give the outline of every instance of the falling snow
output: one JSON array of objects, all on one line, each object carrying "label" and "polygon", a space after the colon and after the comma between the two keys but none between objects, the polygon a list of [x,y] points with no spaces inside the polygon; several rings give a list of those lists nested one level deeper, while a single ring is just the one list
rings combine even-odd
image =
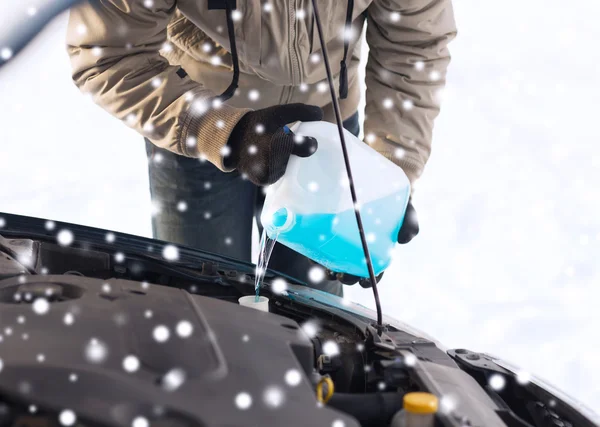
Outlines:
[{"label": "falling snow", "polygon": [[183,320],[185,321],[180,321],[176,326],[176,331],[178,336],[182,338],[187,338],[191,336],[193,332],[193,326],[189,321]]},{"label": "falling snow", "polygon": [[73,324],[74,322],[74,317],[72,313],[66,313],[63,319],[64,324],[68,326]]},{"label": "falling snow", "polygon": [[272,292],[279,295],[283,294],[287,291],[288,285],[286,280],[282,278],[275,278],[271,284],[271,286]]},{"label": "falling snow", "polygon": [[316,337],[320,329],[317,323],[313,321],[308,321],[304,323],[301,325],[302,329],[310,339]]},{"label": "falling snow", "polygon": [[88,343],[85,348],[85,352],[84,353],[87,361],[91,363],[97,364],[101,363],[105,361],[108,355],[108,348],[105,343],[93,337]]},{"label": "falling snow", "polygon": [[323,267],[318,266],[314,266],[309,269],[308,276],[309,280],[313,283],[318,283],[322,282],[325,278],[325,271]]},{"label": "falling snow", "polygon": [[162,379],[162,388],[168,392],[172,392],[178,389],[184,383],[186,379],[186,372],[179,368],[175,368],[169,371]]},{"label": "falling snow", "polygon": [[319,54],[315,53],[314,53],[310,55],[310,61],[314,64],[316,64],[320,62],[321,60],[321,56]]},{"label": "falling snow", "polygon": [[505,380],[504,376],[503,376],[499,374],[494,374],[490,376],[489,380],[489,384],[492,389],[496,391],[500,391],[503,390],[506,384],[506,380]]},{"label": "falling snow", "polygon": [[401,14],[398,12],[392,12],[390,15],[390,19],[391,21],[396,23],[400,21],[401,17]]},{"label": "falling snow", "polygon": [[529,372],[523,371],[519,371],[516,376],[517,382],[521,385],[527,385],[531,380],[532,376]]},{"label": "falling snow", "polygon": [[242,341],[245,342],[249,342],[250,338],[249,335],[246,334],[242,336]]},{"label": "falling snow", "polygon": [[429,79],[433,81],[437,81],[440,80],[441,76],[440,72],[434,70],[429,73]]},{"label": "falling snow", "polygon": [[9,48],[5,47],[1,49],[0,50],[0,58],[5,61],[11,58],[13,54],[13,51]]},{"label": "falling snow", "polygon": [[452,396],[448,395],[443,395],[445,396],[442,396],[439,403],[440,403],[440,409],[442,412],[447,414],[452,412],[456,409],[457,405],[456,399]]},{"label": "falling snow", "polygon": [[179,212],[183,212],[187,211],[188,206],[186,202],[184,201],[179,201],[177,205],[177,209]]},{"label": "falling snow", "polygon": [[391,109],[392,108],[394,104],[392,99],[388,98],[385,98],[382,103],[383,107],[387,109]]},{"label": "falling snow", "polygon": [[147,418],[141,416],[137,416],[132,422],[131,427],[148,427],[151,425],[150,424]]},{"label": "falling snow", "polygon": [[72,232],[70,230],[62,229],[57,235],[57,240],[60,246],[68,246],[72,244],[74,240],[74,236]]},{"label": "falling snow", "polygon": [[159,88],[162,82],[162,79],[158,77],[156,77],[152,79],[151,84],[154,88]]},{"label": "falling snow", "polygon": [[125,255],[121,252],[117,252],[116,254],[115,252],[114,258],[117,263],[122,263],[125,259]]},{"label": "falling snow", "polygon": [[340,420],[334,420],[331,425],[331,427],[345,427],[345,425],[344,421]]},{"label": "falling snow", "polygon": [[146,8],[152,8],[154,5],[154,1],[152,0],[144,0],[144,2],[143,3]]},{"label": "falling snow", "polygon": [[43,354],[38,354],[36,358],[39,363],[43,363],[45,360],[45,355]]},{"label": "falling snow", "polygon": [[75,382],[79,379],[78,378],[77,374],[73,373],[72,372],[69,376],[69,381],[71,382]]},{"label": "falling snow", "polygon": [[55,227],[55,222],[53,221],[46,221],[45,226],[46,230],[52,231]]},{"label": "falling snow", "polygon": [[257,145],[251,144],[248,148],[248,152],[251,156],[252,155],[256,154],[258,150],[256,146]]},{"label": "falling snow", "polygon": [[106,234],[105,238],[106,242],[110,243],[114,243],[116,238],[114,233],[110,232]]},{"label": "falling snow", "polygon": [[132,355],[128,355],[123,359],[123,363],[122,364],[123,368],[126,372],[131,373],[135,372],[139,369],[140,365],[140,361],[139,360],[136,356]]},{"label": "falling snow", "polygon": [[408,353],[404,358],[404,362],[407,366],[411,367],[416,365],[417,359],[417,358],[414,354],[410,353]]},{"label": "falling snow", "polygon": [[144,317],[148,319],[152,318],[153,314],[154,313],[150,310],[146,310],[144,313]]},{"label": "falling snow", "polygon": [[331,356],[335,356],[339,354],[340,352],[338,344],[336,342],[329,340],[330,341],[326,341],[323,345],[323,350],[324,354],[331,357]]},{"label": "falling snow", "polygon": [[237,10],[233,10],[231,14],[231,17],[233,21],[237,21],[241,20],[242,16],[242,15],[241,11]]},{"label": "falling snow", "polygon": [[403,109],[409,111],[407,110],[412,110],[412,109],[414,106],[414,104],[412,100],[404,100],[402,103],[402,105]]},{"label": "falling snow", "polygon": [[43,315],[47,313],[50,309],[50,305],[47,299],[43,298],[38,298],[33,302],[32,307],[34,312],[39,315]]},{"label": "falling snow", "polygon": [[273,408],[277,408],[283,404],[285,399],[285,395],[282,389],[276,386],[271,386],[265,390],[263,396],[263,400],[265,404],[269,407]]},{"label": "falling snow", "polygon": [[177,247],[173,245],[166,245],[163,249],[162,254],[163,258],[169,261],[175,261],[179,259],[179,251]]},{"label": "falling snow", "polygon": [[253,89],[248,92],[248,96],[249,100],[253,101],[257,101],[260,97],[260,94],[258,90]]},{"label": "falling snow", "polygon": [[265,2],[263,6],[263,11],[268,13],[272,11],[272,4],[269,2]]},{"label": "falling snow", "polygon": [[328,88],[328,87],[327,83],[323,82],[319,82],[316,87],[318,92],[323,93],[327,92]]},{"label": "falling snow", "polygon": [[71,426],[75,424],[76,420],[77,420],[76,415],[72,410],[66,409],[62,411],[61,411],[59,415],[59,421],[61,425],[66,426]]},{"label": "falling snow", "polygon": [[252,404],[252,398],[250,394],[246,392],[242,392],[238,394],[237,394],[234,401],[238,409],[242,410],[246,410],[250,408]]},{"label": "falling snow", "polygon": [[292,387],[298,386],[301,382],[302,378],[301,372],[296,369],[291,369],[286,372],[285,376],[285,380],[286,384]]},{"label": "falling snow", "polygon": [[157,342],[162,343],[166,342],[169,338],[170,336],[170,332],[168,328],[164,325],[159,325],[154,328],[153,333],[153,337]]}]

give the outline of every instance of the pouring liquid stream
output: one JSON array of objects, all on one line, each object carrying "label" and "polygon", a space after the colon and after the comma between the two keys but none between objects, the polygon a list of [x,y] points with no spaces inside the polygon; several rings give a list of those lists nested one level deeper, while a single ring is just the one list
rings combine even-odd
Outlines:
[{"label": "pouring liquid stream", "polygon": [[276,233],[273,240],[268,236],[266,230],[263,230],[261,237],[259,249],[259,254],[258,261],[256,265],[255,278],[255,302],[259,303],[260,291],[260,285],[264,278],[269,260],[278,236]]}]

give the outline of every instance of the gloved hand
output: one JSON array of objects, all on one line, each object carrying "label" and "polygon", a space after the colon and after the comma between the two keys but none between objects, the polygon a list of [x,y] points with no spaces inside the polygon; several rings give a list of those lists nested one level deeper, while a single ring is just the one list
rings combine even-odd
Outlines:
[{"label": "gloved hand", "polygon": [[243,116],[231,133],[227,144],[230,149],[230,153],[225,159],[225,166],[235,168],[252,182],[257,185],[263,186],[273,184],[284,175],[290,156],[294,154],[303,157],[308,157],[314,153],[318,146],[316,139],[309,137],[298,137],[283,126],[298,121],[306,122],[323,120],[323,111],[319,107],[297,103],[287,105],[275,106],[250,112]]},{"label": "gloved hand", "polygon": [[[409,243],[419,232],[419,227],[417,215],[410,199],[409,199],[403,223],[399,231],[397,241],[401,244]],[[372,285],[369,278],[361,278],[356,276],[343,273],[335,273],[328,270],[327,275],[330,280],[337,279],[343,284],[348,285],[353,285],[358,282],[363,288],[370,288]],[[381,280],[383,273],[376,277],[377,283]]]}]

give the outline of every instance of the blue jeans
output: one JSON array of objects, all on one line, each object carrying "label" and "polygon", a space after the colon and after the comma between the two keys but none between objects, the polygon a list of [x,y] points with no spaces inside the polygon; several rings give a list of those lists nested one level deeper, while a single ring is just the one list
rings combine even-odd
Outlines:
[{"label": "blue jeans", "polygon": [[[248,181],[242,179],[237,172],[224,173],[209,162],[177,155],[167,150],[158,148],[146,139],[146,150],[149,157],[149,177],[151,198],[158,208],[152,219],[152,228],[154,238],[245,261],[251,263],[252,224],[255,217],[261,233],[260,214],[264,201],[264,195],[260,188]],[[308,278],[308,272],[314,264],[307,258],[277,242],[273,251],[268,267],[304,282],[309,286],[338,295],[342,296],[342,284],[337,281],[324,280],[320,283],[312,283]],[[358,112],[344,122],[344,127],[356,136],[359,132]]]}]

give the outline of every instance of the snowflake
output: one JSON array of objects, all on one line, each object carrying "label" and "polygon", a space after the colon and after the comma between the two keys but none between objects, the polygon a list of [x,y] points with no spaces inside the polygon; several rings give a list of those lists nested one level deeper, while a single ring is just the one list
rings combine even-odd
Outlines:
[{"label": "snowflake", "polygon": [[221,64],[221,60],[220,56],[214,55],[212,55],[210,61],[213,66],[217,66]]},{"label": "snowflake", "polygon": [[258,90],[253,89],[248,92],[248,96],[249,100],[253,101],[257,101],[260,97],[260,94]]},{"label": "snowflake", "polygon": [[405,151],[403,148],[397,148],[394,152],[394,156],[399,159],[405,158],[404,157],[406,152]]},{"label": "snowflake", "polygon": [[211,212],[207,211],[205,212],[204,213],[204,219],[208,220],[208,218],[209,220],[212,216]]},{"label": "snowflake", "polygon": [[69,376],[69,381],[71,382],[75,382],[79,379],[78,378],[77,374],[73,373],[72,372]]},{"label": "snowflake", "polygon": [[204,184],[204,189],[207,190],[211,189],[212,186],[211,182],[207,181]]},{"label": "snowflake", "polygon": [[109,293],[111,290],[111,285],[108,283],[103,283],[102,286],[102,292],[107,293]]},{"label": "snowflake", "polygon": [[152,318],[153,314],[154,313],[150,310],[146,310],[144,313],[144,317],[149,319]]},{"label": "snowflake", "polygon": [[422,61],[416,61],[414,65],[415,69],[418,71],[423,71],[425,67],[425,63]]},{"label": "snowflake", "polygon": [[318,238],[320,240],[318,241],[324,242],[326,239],[326,235],[322,234],[320,234]]},{"label": "snowflake", "polygon": [[252,398],[250,394],[246,392],[241,392],[236,395],[235,400],[235,404],[239,410],[246,410],[250,408],[252,404]]},{"label": "snowflake", "polygon": [[29,408],[29,412],[33,414],[37,412],[37,407],[34,405],[30,405]]},{"label": "snowflake", "polygon": [[[27,333],[23,333],[22,335],[22,339],[24,340],[28,340],[29,336]],[[2,337],[0,335],[0,342],[2,341]]]},{"label": "snowflake", "polygon": [[217,29],[216,27],[218,33],[222,33],[223,31],[223,26],[219,25],[218,27],[217,25]]},{"label": "snowflake", "polygon": [[414,104],[412,100],[407,100],[409,99],[402,101],[402,106],[404,110],[411,110],[414,106]]},{"label": "snowflake", "polygon": [[71,426],[75,424],[76,420],[77,420],[76,415],[72,410],[66,409],[62,411],[61,411],[59,415],[59,421],[61,425],[66,426]]},{"label": "snowflake", "polygon": [[319,327],[317,323],[313,321],[306,321],[308,322],[303,323],[301,327],[304,332],[309,338],[313,338],[316,337],[319,331]]},{"label": "snowflake", "polygon": [[168,42],[164,42],[161,48],[161,50],[168,53],[172,52],[173,48],[173,46]]},{"label": "snowflake", "polygon": [[83,35],[87,33],[87,27],[83,24],[79,24],[78,26],[77,24],[76,30],[78,34]]},{"label": "snowflake", "polygon": [[248,148],[248,152],[251,156],[252,155],[256,154],[258,150],[256,146],[257,145],[251,144]]},{"label": "snowflake", "polygon": [[319,185],[317,182],[311,181],[308,185],[308,190],[312,192],[317,192],[319,189]]},{"label": "snowflake", "polygon": [[363,343],[359,343],[356,345],[356,349],[359,353],[360,352],[364,351],[365,347]]},{"label": "snowflake", "polygon": [[40,353],[41,354],[38,354],[36,358],[39,363],[43,363],[45,360],[45,355]]},{"label": "snowflake", "polygon": [[162,380],[162,386],[165,390],[170,392],[174,391],[180,387],[186,380],[186,376],[185,371],[179,368],[175,368],[168,371],[165,375]]},{"label": "snowflake", "polygon": [[169,244],[164,247],[162,253],[163,258],[169,261],[175,261],[179,259],[179,251],[177,247],[173,245]]},{"label": "snowflake", "polygon": [[291,369],[286,372],[284,379],[285,378],[286,385],[287,384],[292,387],[298,386],[301,382],[302,378],[301,373],[296,369]]},{"label": "snowflake", "polygon": [[263,395],[263,400],[266,405],[272,408],[276,408],[280,406],[284,403],[285,398],[285,394],[281,388],[275,386],[271,386],[266,389]]},{"label": "snowflake", "polygon": [[456,409],[457,405],[456,399],[452,396],[448,395],[445,395],[441,397],[440,402],[440,408],[442,412],[447,414],[452,412]]},{"label": "snowflake", "polygon": [[147,290],[149,287],[149,283],[146,281],[142,281],[140,285],[142,289]]},{"label": "snowflake", "polygon": [[206,101],[201,99],[194,101],[192,107],[195,113],[199,114],[203,114],[207,111],[209,107]]},{"label": "snowflake", "polygon": [[242,341],[245,342],[249,342],[250,338],[249,335],[245,334],[242,337]]},{"label": "snowflake", "polygon": [[287,283],[285,279],[281,278],[277,278],[272,282],[271,287],[272,291],[276,294],[284,294],[287,290]]},{"label": "snowflake", "polygon": [[525,385],[529,383],[530,382],[532,377],[531,374],[525,371],[518,371],[517,374],[516,378],[518,383],[521,385]]},{"label": "snowflake", "polygon": [[367,242],[370,243],[374,243],[376,240],[376,234],[371,232],[369,233],[367,233],[366,238]]},{"label": "snowflake", "polygon": [[316,64],[320,62],[321,58],[319,54],[315,53],[314,53],[310,55],[310,61],[314,64]]},{"label": "snowflake", "polygon": [[264,133],[265,129],[265,126],[262,124],[257,124],[255,128],[255,132],[260,135]]},{"label": "snowflake", "polygon": [[331,427],[345,427],[345,424],[343,420],[338,420],[340,419],[333,421]]},{"label": "snowflake", "polygon": [[3,228],[6,224],[6,220],[2,217],[0,217],[0,228]]},{"label": "snowflake", "polygon": [[12,328],[8,327],[6,328],[5,329],[5,333],[7,336],[11,336],[13,331],[12,332]]},{"label": "snowflake", "polygon": [[505,380],[504,376],[503,376],[499,374],[493,374],[489,379],[489,384],[492,389],[496,391],[500,391],[503,390],[506,384],[506,380]]},{"label": "snowflake", "polygon": [[26,320],[24,316],[21,315],[17,317],[17,321],[20,325],[21,324],[25,323],[25,319]]},{"label": "snowflake", "polygon": [[47,275],[49,272],[48,268],[44,267],[42,267],[40,271],[42,275]]},{"label": "snowflake", "polygon": [[387,109],[391,109],[392,108],[394,104],[392,99],[390,98],[385,98],[382,103],[383,107]]},{"label": "snowflake", "polygon": [[45,226],[46,230],[52,231],[55,227],[55,223],[52,221],[46,221]]},{"label": "snowflake", "polygon": [[106,234],[105,238],[106,242],[110,243],[114,243],[114,242],[116,238],[114,233],[110,232]]},{"label": "snowflake", "polygon": [[37,14],[37,8],[32,6],[31,6],[27,8],[27,13],[29,16],[33,16]]},{"label": "snowflake", "polygon": [[116,252],[114,256],[116,262],[118,263],[122,263],[125,259],[125,255],[121,252]]},{"label": "snowflake", "polygon": [[190,337],[193,331],[193,327],[191,323],[188,321],[184,320],[179,322],[176,326],[176,331],[178,335],[182,338],[186,338]]},{"label": "snowflake", "polygon": [[299,90],[302,92],[307,92],[309,88],[308,84],[304,83],[301,83],[299,87]]},{"label": "snowflake", "polygon": [[131,113],[125,117],[125,121],[127,125],[132,126],[133,126],[136,124],[137,120],[137,118],[135,114]]},{"label": "snowflake", "polygon": [[151,134],[153,133],[155,128],[153,124],[149,122],[147,122],[143,125],[142,130],[147,134]]},{"label": "snowflake", "polygon": [[404,357],[404,361],[405,365],[410,367],[415,366],[416,362],[417,362],[417,358],[414,354],[410,353],[409,353]]},{"label": "snowflake", "polygon": [[39,315],[43,315],[47,313],[49,311],[50,305],[47,299],[43,298],[38,298],[33,302],[32,307],[34,312]]},{"label": "snowflake", "polygon": [[212,49],[212,47],[211,43],[207,42],[205,42],[202,47],[202,48],[205,53],[209,53]]},{"label": "snowflake", "polygon": [[440,80],[441,76],[440,72],[434,70],[429,73],[429,79],[433,81],[437,81]]},{"label": "snowflake", "polygon": [[376,140],[376,135],[372,133],[368,133],[365,137],[366,142],[369,144],[371,144],[375,142]]},{"label": "snowflake", "polygon": [[143,3],[146,8],[152,8],[154,4],[154,1],[152,0],[144,0],[144,2]]},{"label": "snowflake", "polygon": [[272,11],[272,4],[268,2],[265,2],[263,6],[263,10],[268,13]]},{"label": "snowflake", "polygon": [[156,88],[160,87],[161,83],[162,83],[162,79],[158,77],[156,77],[152,79],[151,84],[154,88]]},{"label": "snowflake", "polygon": [[68,326],[73,324],[74,322],[74,317],[72,313],[66,313],[63,319],[64,324]]},{"label": "snowflake", "polygon": [[141,416],[137,416],[139,417],[134,418],[132,422],[131,427],[148,427],[151,425],[150,424],[147,418]]},{"label": "snowflake", "polygon": [[188,207],[187,203],[184,201],[179,201],[177,205],[177,209],[179,212],[183,212],[187,211]]},{"label": "snowflake", "polygon": [[170,336],[170,332],[168,328],[164,325],[159,325],[154,328],[153,333],[153,337],[157,342],[162,343],[166,342],[169,338]]},{"label": "snowflake", "polygon": [[220,152],[223,157],[225,157],[229,156],[231,152],[231,148],[227,145],[225,145],[221,148]]},{"label": "snowflake", "polygon": [[338,344],[334,341],[328,340],[323,345],[323,350],[324,354],[331,357],[331,356],[335,356],[339,354],[340,352]]},{"label": "snowflake", "polygon": [[140,361],[139,360],[136,356],[132,355],[127,355],[123,360],[122,364],[123,368],[126,372],[131,373],[135,372],[139,369],[140,365]]},{"label": "snowflake", "polygon": [[322,267],[318,266],[314,266],[309,269],[308,276],[309,280],[313,283],[318,283],[322,282],[325,278],[325,271]]},{"label": "snowflake", "polygon": [[378,384],[378,388],[380,391],[384,391],[386,389],[386,385],[385,382],[381,381]]},{"label": "snowflake", "polygon": [[296,18],[300,20],[304,19],[306,18],[306,14],[305,10],[301,9],[297,9],[295,13],[296,13]]},{"label": "snowflake", "polygon": [[5,61],[9,60],[12,57],[13,53],[12,49],[8,48],[9,47],[5,47],[1,49],[0,50],[0,58]]},{"label": "snowflake", "polygon": [[241,20],[242,16],[242,15],[241,11],[237,10],[233,10],[231,14],[231,17],[234,22]]},{"label": "snowflake", "polygon": [[230,245],[233,243],[233,239],[230,237],[226,237],[224,240],[225,244],[229,246]]},{"label": "snowflake", "polygon": [[391,21],[396,23],[400,21],[401,17],[401,14],[398,12],[392,12],[390,15],[390,19]]},{"label": "snowflake", "polygon": [[72,232],[70,230],[62,229],[57,235],[57,240],[59,245],[64,246],[68,246],[72,244],[74,240],[74,236]]},{"label": "snowflake", "polygon": [[97,46],[96,46],[91,49],[91,51],[92,55],[98,57],[102,55],[102,48]]},{"label": "snowflake", "polygon": [[87,361],[91,363],[101,363],[105,361],[108,355],[108,348],[105,343],[93,337],[86,346],[85,351],[85,356]]}]

